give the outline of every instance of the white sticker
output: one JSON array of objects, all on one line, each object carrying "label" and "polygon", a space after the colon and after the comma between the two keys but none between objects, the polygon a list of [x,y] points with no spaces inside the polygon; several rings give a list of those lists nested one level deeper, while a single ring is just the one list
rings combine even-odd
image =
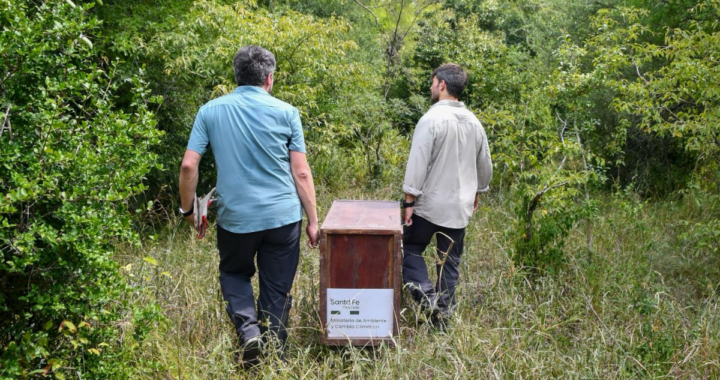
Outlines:
[{"label": "white sticker", "polygon": [[327,322],[328,338],[384,338],[392,336],[393,324],[393,289],[351,289],[327,288]]}]

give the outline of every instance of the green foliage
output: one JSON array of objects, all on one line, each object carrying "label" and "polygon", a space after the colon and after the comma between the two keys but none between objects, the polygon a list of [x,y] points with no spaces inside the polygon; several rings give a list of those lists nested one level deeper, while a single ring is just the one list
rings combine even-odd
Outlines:
[{"label": "green foliage", "polygon": [[[458,15],[448,8],[422,21],[418,40],[429,42],[416,48],[414,59],[416,65],[415,82],[420,83],[422,77],[429,77],[431,70],[441,63],[450,61],[460,64],[470,72],[470,82],[462,100],[478,114],[488,132],[495,169],[495,181],[501,189],[513,187],[518,198],[514,233],[517,239],[513,258],[517,265],[543,270],[555,270],[560,268],[563,261],[562,246],[575,221],[592,209],[587,194],[589,182],[597,180],[597,173],[604,165],[603,160],[594,156],[582,144],[584,137],[592,134],[596,122],[587,116],[590,102],[586,97],[593,85],[592,79],[579,70],[583,53],[564,44],[556,53],[559,61],[558,67],[544,73],[536,68],[542,63],[540,57],[530,55],[520,46],[507,46],[502,30],[488,31],[476,28],[478,24],[483,25],[482,15]],[[583,189],[586,193],[585,200],[581,201]]]},{"label": "green foliage", "polygon": [[[367,163],[360,162],[344,174],[360,172],[371,179],[380,176],[378,167],[386,160],[377,147],[382,145],[388,124],[379,118],[387,112],[379,97],[379,78],[367,64],[350,59],[359,47],[350,37],[353,32],[348,22],[340,18],[321,19],[290,10],[273,13],[251,1],[226,5],[211,1],[197,1],[186,14],[180,15],[172,22],[165,21],[159,32],[144,37],[140,56],[162,66],[154,71],[157,89],[166,99],[161,117],[162,128],[167,132],[160,160],[172,168],[182,154],[196,110],[207,100],[231,92],[235,87],[232,58],[239,47],[249,44],[256,44],[267,47],[275,54],[278,63],[273,95],[299,108],[306,134],[311,162],[318,163],[323,160],[335,160],[338,153],[346,157],[357,147],[367,148]],[[214,169],[204,159],[200,187],[214,183]],[[343,181],[342,177],[323,177],[330,172],[321,169],[319,181],[327,182]],[[163,183],[173,183],[175,174],[166,172],[156,174]],[[361,136],[365,139],[357,142],[352,136]]]},{"label": "green foliage", "polygon": [[[352,363],[314,346],[296,351],[298,377],[313,372],[333,377],[377,374],[398,377],[417,367],[419,377],[438,375],[412,359],[433,362],[439,343],[460,358],[479,355],[466,348],[488,346],[488,360],[460,363],[473,374],[562,377],[570,363],[586,363],[584,377],[671,376],[713,377],[712,359],[717,356],[717,290],[719,250],[720,96],[720,2],[713,0],[571,2],[558,0],[306,0],[109,0],[93,9],[66,1],[0,0],[0,378],[56,377],[109,378],[167,376],[152,359],[156,352],[140,347],[144,339],[156,340],[162,361],[175,363],[171,377],[208,376],[200,368],[227,362],[228,340],[217,312],[216,292],[197,292],[217,263],[183,256],[212,246],[158,247],[159,262],[140,252],[138,265],[127,264],[120,272],[133,278],[127,285],[111,257],[114,244],[142,252],[135,231],[138,197],[159,198],[168,206],[161,192],[175,189],[177,167],[199,106],[234,89],[232,58],[239,47],[255,43],[269,48],[279,60],[273,94],[301,109],[311,163],[326,210],[332,198],[396,198],[414,125],[429,106],[429,75],[440,63],[457,62],[470,71],[470,83],[461,100],[479,116],[488,133],[495,166],[493,187],[508,207],[483,207],[491,212],[469,227],[467,248],[484,254],[468,257],[470,272],[489,271],[487,283],[465,282],[479,296],[461,307],[460,336],[489,338],[460,345],[424,340],[404,329],[397,356],[370,360],[351,350]],[[299,326],[315,323],[314,260],[302,262]],[[508,283],[519,268],[554,276],[535,277],[532,290]],[[168,328],[171,344],[154,332],[161,314],[188,329]],[[679,195],[683,200],[656,205],[635,199],[635,192],[648,196]],[[201,166],[201,187],[212,187],[214,168],[209,154]],[[175,304],[178,283],[191,280],[183,305]],[[482,330],[487,316],[489,311],[506,328]],[[196,350],[195,342],[216,342],[209,350]],[[611,198],[602,193],[613,185],[622,190]],[[486,251],[493,251],[491,269],[485,264]],[[227,375],[226,367],[218,366],[212,375]],[[174,268],[163,272],[159,267],[175,260]],[[166,301],[162,314],[152,299]],[[148,283],[157,291],[154,296],[142,289]],[[592,367],[606,361],[613,371]],[[318,331],[302,330],[311,341]],[[201,299],[204,307],[185,308]],[[491,222],[495,234],[484,235]],[[448,370],[446,361],[432,364]],[[179,282],[169,282],[172,269]],[[186,272],[187,263],[201,266]]]},{"label": "green foliage", "polygon": [[[659,171],[665,178],[652,178],[653,182],[671,181],[677,190],[677,177],[687,182],[691,167],[697,167],[700,175],[706,171],[715,171],[718,166],[719,136],[717,110],[720,106],[718,63],[708,58],[717,55],[720,44],[720,27],[717,21],[720,5],[717,1],[697,1],[689,12],[693,15],[689,24],[682,28],[666,29],[664,40],[658,41],[658,34],[652,30],[658,26],[645,24],[645,20],[649,18],[646,10],[627,8],[601,11],[592,21],[597,33],[587,41],[587,47],[593,51],[594,72],[615,94],[611,105],[621,118],[613,134],[622,138],[635,135],[634,131],[640,131],[657,141],[666,141],[653,149],[672,152],[675,156],[668,156],[663,165],[679,167],[675,172]],[[647,149],[640,146],[627,146],[626,150]],[[640,157],[644,161],[648,161],[648,157]]]},{"label": "green foliage", "polygon": [[684,196],[690,204],[687,209],[694,209],[698,210],[700,215],[693,218],[684,219],[678,222],[682,227],[682,231],[678,237],[689,249],[688,255],[699,259],[716,257],[720,259],[720,197],[718,194],[704,190],[697,184],[693,184],[684,192]]},{"label": "green foliage", "polygon": [[[114,76],[115,65],[96,60],[90,36],[97,30],[98,21],[85,16],[90,6],[75,5],[70,1],[37,2],[20,0],[5,0],[0,6],[0,54],[3,58],[0,68],[0,120],[3,124],[0,139],[0,304],[0,378],[25,378],[50,374],[58,379],[79,377],[101,379],[126,377],[131,368],[125,366],[127,352],[117,339],[122,335],[117,323],[130,323],[132,306],[117,304],[118,296],[127,289],[112,257],[113,242],[139,240],[132,230],[135,212],[131,207],[132,197],[144,191],[143,178],[155,164],[155,155],[147,151],[160,140],[149,104],[154,102],[139,75],[124,80]],[[118,108],[115,94],[122,86],[131,95],[123,111]],[[149,312],[154,306],[139,307]]]},{"label": "green foliage", "polygon": [[563,268],[566,260],[563,251],[565,240],[578,217],[577,210],[571,209],[554,210],[550,214],[547,209],[541,210],[541,215],[536,216],[532,207],[534,199],[526,196],[516,209],[518,219],[516,233],[523,237],[517,238],[512,257],[516,265],[527,268],[531,271],[553,273]]},{"label": "green foliage", "polygon": [[635,302],[631,305],[640,315],[640,328],[635,333],[634,339],[636,340],[633,345],[628,344],[627,348],[632,356],[637,358],[643,365],[631,364],[628,369],[631,373],[639,375],[646,373],[657,375],[663,375],[670,369],[673,358],[683,347],[683,338],[676,333],[677,327],[669,325],[675,321],[664,320],[662,311],[663,307],[656,296],[661,287],[657,285],[656,279],[651,275],[647,282],[635,286]]}]

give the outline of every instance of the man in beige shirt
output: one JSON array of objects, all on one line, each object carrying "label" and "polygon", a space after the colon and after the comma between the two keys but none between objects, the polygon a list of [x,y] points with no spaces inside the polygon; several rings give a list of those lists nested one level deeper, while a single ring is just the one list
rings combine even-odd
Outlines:
[{"label": "man in beige shirt", "polygon": [[[415,300],[431,315],[433,323],[443,323],[450,314],[455,303],[454,294],[459,275],[459,267],[466,227],[473,213],[477,209],[479,193],[489,191],[489,184],[492,177],[492,164],[486,133],[475,115],[457,100],[467,84],[467,74],[458,64],[443,64],[432,73],[431,98],[433,105],[417,124],[414,133],[403,186],[405,197],[403,204],[405,228],[403,239],[404,250],[403,269],[403,280]],[[435,286],[430,282],[426,265],[422,254],[434,235],[437,235],[437,282]]]}]

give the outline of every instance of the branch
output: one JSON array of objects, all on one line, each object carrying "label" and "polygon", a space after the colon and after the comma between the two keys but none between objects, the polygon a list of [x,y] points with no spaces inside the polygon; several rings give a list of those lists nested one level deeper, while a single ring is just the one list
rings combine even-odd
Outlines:
[{"label": "branch", "polygon": [[[590,216],[587,216],[586,221],[586,247],[589,253],[593,252],[592,251],[592,225],[591,221]],[[582,143],[578,128],[576,123],[574,120],[574,127],[577,141],[582,153],[583,167],[586,173],[588,172],[588,165],[585,152]],[[585,188],[585,199],[589,204],[590,198],[589,191],[587,181],[584,186]]]},{"label": "branch", "polygon": [[359,1],[360,0],[353,0],[373,16],[377,26],[380,28],[381,28],[378,18],[371,9],[370,9]]},{"label": "branch", "polygon": [[[526,215],[526,239],[530,240],[531,236],[530,225],[532,218],[532,216],[542,196],[547,192],[555,188],[566,185],[569,181],[564,181],[560,183],[550,186],[548,181],[542,190],[537,193],[529,203]],[[564,133],[567,128],[567,120],[562,119],[556,110],[556,115],[563,124],[560,133],[561,142],[565,147]],[[559,166],[553,174],[552,178],[562,169],[567,159],[567,155],[565,155],[562,160]]]},{"label": "branch", "polygon": [[307,41],[312,37],[321,33],[322,31],[323,30],[319,30],[306,36],[301,37],[299,42],[295,47],[287,59],[291,66],[291,70],[290,75],[294,75],[296,71],[296,69],[292,59],[294,55],[303,44],[303,43]]},{"label": "branch", "polygon": [[560,187],[566,185],[569,181],[568,182],[567,180],[552,186],[546,187],[535,195],[528,208],[528,217],[531,217],[541,197],[547,192],[555,188]]},{"label": "branch", "polygon": [[649,85],[651,83],[640,73],[638,65],[636,62],[633,62],[635,69],[636,67],[636,72],[639,77],[640,78],[647,84]]},{"label": "branch", "polygon": [[[559,114],[556,110],[556,115],[559,120],[563,123],[562,128],[559,134],[563,147],[565,146],[564,135],[564,133],[567,128],[567,120],[562,120]],[[556,170],[553,176],[559,172],[563,167],[566,162],[567,156],[568,155],[564,155],[562,160],[559,166]],[[545,186],[546,190],[549,184],[549,181],[548,181]]]},{"label": "branch", "polygon": [[436,1],[431,1],[427,3],[427,4],[417,11],[415,16],[408,27],[408,29],[403,34],[401,38],[402,41],[410,31],[415,23],[417,19],[422,13],[425,9],[434,4],[438,2]]},{"label": "branch", "polygon": [[[400,23],[404,9],[404,4],[405,0],[402,0],[400,6],[400,11],[398,15],[393,35],[391,42],[391,46],[395,47],[395,43],[398,35],[399,22]],[[396,50],[398,49],[393,49]]]},{"label": "branch", "polygon": [[[2,89],[2,87],[6,81],[16,73],[21,67],[23,63],[25,58],[24,57],[20,57],[17,62],[16,65],[9,70],[4,78],[0,82],[0,89]],[[7,57],[4,53],[3,56]]]},{"label": "branch", "polygon": [[7,129],[11,140],[13,139],[13,135],[11,126],[10,117],[11,104],[9,104],[6,110],[5,115],[5,119],[4,119],[2,124],[0,124],[0,137],[2,136],[3,132]]},{"label": "branch", "polygon": [[562,120],[562,119],[557,111],[556,110],[556,115],[560,122],[563,124],[560,133],[561,143],[562,141],[563,147],[565,144],[564,137],[564,133],[567,127],[567,120]]}]

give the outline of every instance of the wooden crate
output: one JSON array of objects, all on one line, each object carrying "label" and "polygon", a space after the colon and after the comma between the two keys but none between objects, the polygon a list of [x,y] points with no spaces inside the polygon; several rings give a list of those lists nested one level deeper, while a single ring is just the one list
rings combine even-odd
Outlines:
[{"label": "wooden crate", "polygon": [[[392,338],[398,334],[397,313],[400,309],[402,256],[401,249],[402,231],[400,202],[386,201],[359,201],[339,200],[334,202],[321,227],[320,244],[320,314],[323,327],[323,342],[328,345],[377,345],[384,342],[392,345]],[[384,319],[389,314],[393,321]],[[335,304],[329,305],[329,298]],[[339,295],[338,299],[332,298]]]}]

